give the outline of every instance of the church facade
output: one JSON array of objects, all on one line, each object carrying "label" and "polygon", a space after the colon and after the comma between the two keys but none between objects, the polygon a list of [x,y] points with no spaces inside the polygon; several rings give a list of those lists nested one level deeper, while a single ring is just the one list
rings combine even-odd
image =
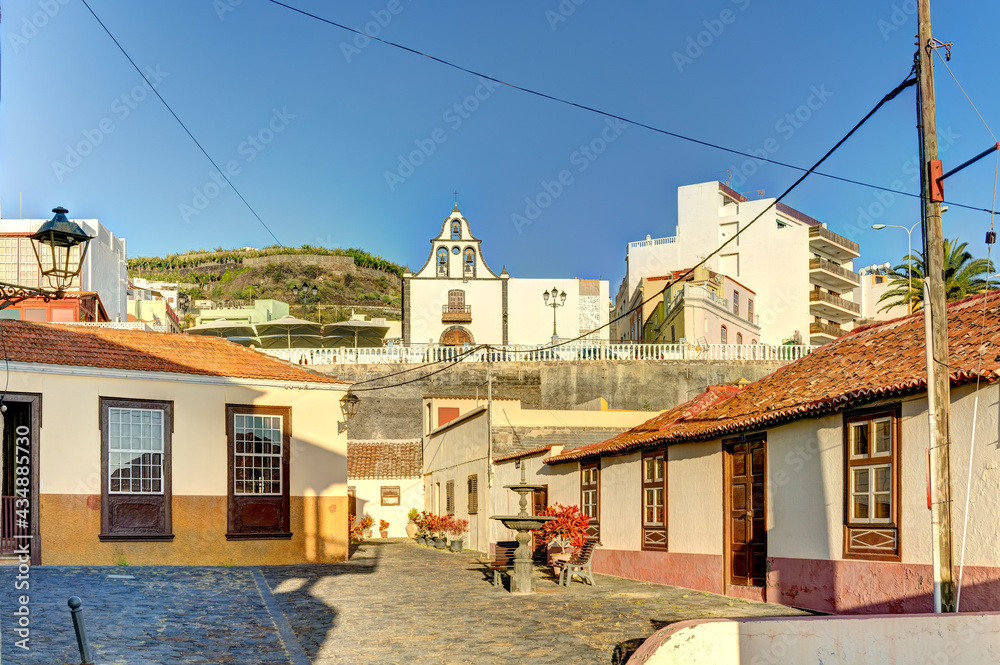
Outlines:
[{"label": "church facade", "polygon": [[[415,272],[405,272],[403,277],[402,332],[404,344],[425,344],[455,346],[486,344],[503,345],[537,345],[552,342],[554,322],[557,337],[564,340],[592,333],[587,339],[604,340],[609,339],[607,324],[609,313],[609,283],[605,280],[574,279],[520,279],[511,277],[504,268],[498,275],[484,260],[480,239],[473,236],[469,223],[456,206],[444,221],[439,235],[431,240],[431,252],[425,264]],[[555,289],[557,306],[552,308],[553,297],[543,298],[543,292],[551,293]]]}]

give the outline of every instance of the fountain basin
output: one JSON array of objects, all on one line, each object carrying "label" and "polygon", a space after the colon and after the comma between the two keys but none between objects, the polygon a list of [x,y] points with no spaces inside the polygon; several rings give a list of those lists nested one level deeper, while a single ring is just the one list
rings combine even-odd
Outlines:
[{"label": "fountain basin", "polygon": [[547,516],[507,515],[491,516],[490,519],[497,520],[501,522],[509,529],[516,531],[532,531],[542,528],[545,522],[556,519],[555,517]]}]

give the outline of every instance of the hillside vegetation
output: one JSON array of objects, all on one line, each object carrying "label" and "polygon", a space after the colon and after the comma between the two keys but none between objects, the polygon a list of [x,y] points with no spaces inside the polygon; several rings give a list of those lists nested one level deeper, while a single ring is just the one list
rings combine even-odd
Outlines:
[{"label": "hillside vegetation", "polygon": [[[179,282],[182,286],[181,291],[193,300],[212,299],[220,308],[253,303],[253,299],[273,299],[289,303],[293,316],[318,321],[320,312],[324,323],[347,319],[351,311],[394,320],[400,319],[401,297],[399,285],[403,270],[401,266],[359,249],[328,249],[305,245],[301,248],[269,247],[262,249],[200,250],[160,257],[136,257],[128,260],[128,276],[162,281]],[[280,257],[343,256],[352,258],[358,270],[352,272],[324,265],[283,262]],[[306,307],[292,295],[291,289],[305,284],[317,287],[316,298],[309,293]],[[275,262],[265,261],[253,266],[243,266],[244,258],[275,257]]]}]

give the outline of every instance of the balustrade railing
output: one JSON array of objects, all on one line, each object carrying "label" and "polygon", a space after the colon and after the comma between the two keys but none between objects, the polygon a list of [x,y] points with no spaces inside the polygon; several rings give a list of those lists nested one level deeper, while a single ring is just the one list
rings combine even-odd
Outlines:
[{"label": "balustrade railing", "polygon": [[415,364],[443,361],[483,362],[490,360],[498,362],[576,361],[581,360],[624,361],[649,360],[762,361],[789,361],[798,360],[818,348],[810,345],[711,344],[703,345],[683,344],[616,343],[575,342],[552,348],[548,345],[516,345],[475,348],[419,345],[372,348],[284,349],[258,349],[264,353],[295,364],[312,365],[375,364]]}]

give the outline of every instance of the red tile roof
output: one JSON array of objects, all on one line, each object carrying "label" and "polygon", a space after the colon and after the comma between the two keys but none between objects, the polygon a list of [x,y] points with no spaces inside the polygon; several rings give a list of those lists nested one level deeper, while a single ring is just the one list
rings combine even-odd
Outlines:
[{"label": "red tile roof", "polygon": [[[743,388],[727,399],[714,402],[704,409],[681,417],[676,415],[676,410],[693,406],[702,396],[604,443],[609,449],[595,452],[619,452],[613,445],[616,440],[632,435],[635,447],[717,438],[742,432],[762,429],[801,418],[835,412],[867,402],[926,391],[926,366],[923,313],[918,313],[887,322],[857,329],[806,356]],[[977,380],[997,381],[1000,377],[1000,290],[972,297],[948,305],[950,382],[954,387]],[[582,448],[546,461],[569,461],[569,455],[580,454]],[[656,427],[655,421],[670,418],[669,413],[675,413],[674,423]],[[646,427],[647,435],[635,432]]]},{"label": "red tile roof", "polygon": [[0,323],[2,347],[9,361],[152,372],[161,372],[224,377],[333,384],[348,384],[333,377],[296,366],[222,339],[200,336],[103,328],[77,327],[3,319]]},{"label": "red tile roof", "polygon": [[641,448],[646,443],[657,441],[660,434],[679,422],[702,412],[714,405],[733,396],[740,389],[736,386],[712,386],[692,400],[666,411],[643,423],[606,441],[580,447],[550,458],[545,462],[551,464],[590,459],[609,454],[618,454]]},{"label": "red tile roof", "polygon": [[348,441],[348,479],[381,478],[419,478],[422,474],[422,440],[408,440],[406,441]]},{"label": "red tile roof", "polygon": [[551,445],[544,445],[497,456],[492,459],[494,463],[506,461],[529,456],[545,452],[549,450],[554,446]]}]

